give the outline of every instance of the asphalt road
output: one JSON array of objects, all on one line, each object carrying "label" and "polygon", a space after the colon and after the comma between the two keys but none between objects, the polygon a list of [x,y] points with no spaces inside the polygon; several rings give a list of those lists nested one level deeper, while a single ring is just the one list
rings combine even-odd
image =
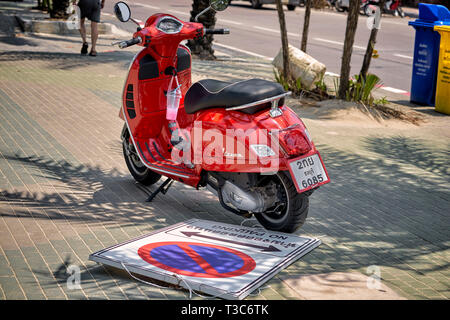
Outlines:
[{"label": "asphalt road", "polygon": [[[234,1],[226,11],[217,13],[217,27],[229,27],[231,35],[215,36],[215,42],[219,51],[222,45],[272,59],[277,53],[281,45],[277,12],[274,5],[266,5],[261,9],[257,10],[250,7],[250,2]],[[414,29],[408,25],[409,18],[403,19],[385,15],[382,20],[382,25],[378,35],[377,49],[381,57],[372,60],[371,72],[376,74],[382,79],[384,86],[409,91],[410,87],[414,38]],[[347,14],[329,10],[321,11],[313,10],[311,17],[309,39],[307,53],[326,65],[328,72],[340,73],[341,57],[346,24]],[[174,15],[183,20],[189,20],[192,1],[188,0],[141,0],[127,2],[130,6],[134,18],[144,21],[151,15],[158,12],[166,12]],[[361,66],[370,31],[366,24],[368,18],[360,15],[352,58],[352,73],[357,74]],[[288,33],[290,44],[300,47],[304,13],[304,8],[298,8],[294,11],[285,11],[287,22]],[[112,14],[114,1],[107,1],[103,13]],[[119,26],[130,31],[135,31],[135,25],[131,22]]]}]

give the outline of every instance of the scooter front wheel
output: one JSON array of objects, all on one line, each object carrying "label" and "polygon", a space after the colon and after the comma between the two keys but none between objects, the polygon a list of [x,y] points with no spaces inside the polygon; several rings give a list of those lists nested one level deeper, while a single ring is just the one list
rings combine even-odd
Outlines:
[{"label": "scooter front wheel", "polygon": [[123,152],[126,164],[131,174],[135,180],[144,185],[148,186],[153,184],[157,182],[161,177],[161,175],[156,173],[144,165],[137,154],[133,144],[130,140],[129,134],[130,133],[126,132],[123,138]]},{"label": "scooter front wheel", "polygon": [[309,197],[304,193],[298,193],[289,173],[290,172],[280,172],[276,175],[279,180],[279,196],[283,201],[283,206],[279,207],[278,210],[271,210],[264,212],[254,214],[261,225],[270,230],[292,233],[303,225],[307,217],[309,206]]}]

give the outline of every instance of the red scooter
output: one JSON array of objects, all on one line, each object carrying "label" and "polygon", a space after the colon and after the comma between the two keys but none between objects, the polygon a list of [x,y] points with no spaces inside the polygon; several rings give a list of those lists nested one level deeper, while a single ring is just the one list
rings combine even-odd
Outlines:
[{"label": "red scooter", "polygon": [[[197,188],[206,187],[217,195],[222,206],[229,211],[245,217],[255,216],[265,228],[285,232],[293,232],[303,224],[307,216],[309,207],[309,196],[320,186],[330,181],[328,174],[303,122],[283,101],[288,94],[280,84],[260,79],[247,79],[231,83],[207,78],[191,84],[191,54],[189,48],[179,43],[184,40],[201,38],[207,34],[228,34],[228,29],[205,29],[201,23],[183,21],[169,14],[158,13],[148,18],[143,28],[139,27],[131,40],[118,42],[120,49],[139,44],[143,47],[130,64],[129,71],[124,87],[120,117],[126,122],[121,135],[126,164],[134,179],[144,185],[153,185],[163,176],[168,178],[148,197],[150,202],[160,192],[165,193],[174,180]],[[129,7],[123,2],[118,2],[114,9],[117,17],[122,23],[132,19]],[[228,0],[212,0],[207,10],[223,11],[228,5]]]}]

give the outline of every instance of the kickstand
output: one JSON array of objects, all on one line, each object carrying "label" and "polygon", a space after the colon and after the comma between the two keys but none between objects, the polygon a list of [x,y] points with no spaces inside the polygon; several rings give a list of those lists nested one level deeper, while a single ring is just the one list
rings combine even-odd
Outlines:
[{"label": "kickstand", "polygon": [[162,194],[166,194],[166,193],[170,187],[173,182],[174,181],[170,178],[168,178],[147,198],[146,202],[152,202],[155,196],[161,192]]}]

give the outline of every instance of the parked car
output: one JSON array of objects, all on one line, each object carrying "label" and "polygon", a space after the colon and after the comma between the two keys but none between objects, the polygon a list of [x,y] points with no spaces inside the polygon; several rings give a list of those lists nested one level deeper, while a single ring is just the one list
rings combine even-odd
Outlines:
[{"label": "parked car", "polygon": [[[304,6],[306,1],[307,0],[283,0],[282,3],[286,4],[287,8],[289,11],[293,11],[298,6]],[[265,4],[275,4],[275,0],[247,0],[251,2],[252,9],[253,8],[258,9],[262,7],[264,3]]]}]

